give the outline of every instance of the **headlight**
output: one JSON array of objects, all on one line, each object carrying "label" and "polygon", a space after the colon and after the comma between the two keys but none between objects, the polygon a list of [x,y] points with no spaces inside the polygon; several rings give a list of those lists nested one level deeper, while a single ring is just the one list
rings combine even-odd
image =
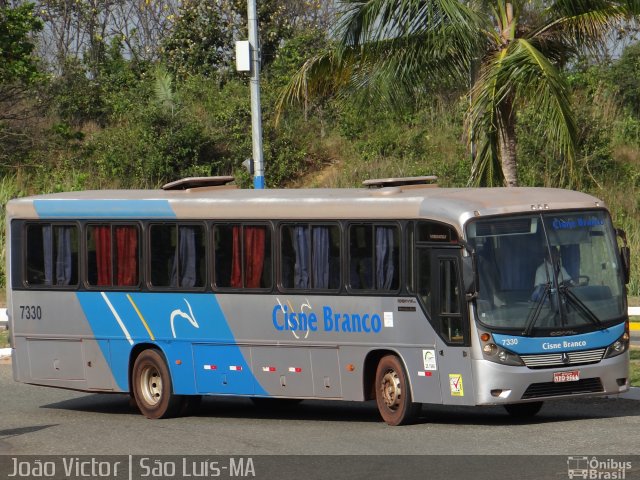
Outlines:
[{"label": "headlight", "polygon": [[481,338],[483,357],[487,360],[501,364],[513,366],[522,366],[524,363],[517,354],[503,348],[494,343],[492,337],[486,333],[482,333]]},{"label": "headlight", "polygon": [[612,344],[608,347],[605,353],[604,358],[609,358],[617,356],[624,353],[628,350],[629,346],[629,333],[625,332]]}]

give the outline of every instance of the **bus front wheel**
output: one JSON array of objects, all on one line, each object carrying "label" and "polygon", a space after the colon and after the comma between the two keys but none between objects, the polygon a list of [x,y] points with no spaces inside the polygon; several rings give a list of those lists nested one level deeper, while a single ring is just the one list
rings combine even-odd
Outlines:
[{"label": "bus front wheel", "polygon": [[377,407],[384,421],[389,425],[394,426],[406,424],[413,422],[417,417],[422,404],[412,402],[411,394],[406,373],[400,359],[394,355],[386,355],[379,362],[376,372],[375,388]]},{"label": "bus front wheel", "polygon": [[177,415],[182,405],[182,398],[174,394],[169,370],[161,353],[155,350],[145,350],[136,358],[132,373],[133,393],[137,405],[142,414],[151,419],[167,418]]}]

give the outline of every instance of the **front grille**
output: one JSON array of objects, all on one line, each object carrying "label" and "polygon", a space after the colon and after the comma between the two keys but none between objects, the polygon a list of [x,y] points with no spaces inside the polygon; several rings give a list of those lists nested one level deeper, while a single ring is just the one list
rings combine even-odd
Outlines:
[{"label": "front grille", "polygon": [[523,394],[522,399],[529,399],[547,397],[562,396],[587,393],[599,393],[604,391],[600,378],[591,378],[589,379],[584,379],[574,382],[564,382],[560,383],[550,382],[531,384]]},{"label": "front grille", "polygon": [[526,366],[533,369],[537,368],[556,367],[562,367],[576,365],[582,365],[592,363],[596,363],[600,361],[605,353],[605,348],[593,350],[574,352],[568,352],[568,362],[564,362],[560,353],[533,355],[522,355],[520,356]]}]

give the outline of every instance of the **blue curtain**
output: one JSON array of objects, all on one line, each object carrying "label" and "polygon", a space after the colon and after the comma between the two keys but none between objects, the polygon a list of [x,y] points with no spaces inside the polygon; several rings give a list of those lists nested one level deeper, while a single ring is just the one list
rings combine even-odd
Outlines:
[{"label": "blue curtain", "polygon": [[196,286],[196,232],[195,227],[180,227],[178,230],[178,244],[175,253],[172,269],[171,282],[171,286],[175,287],[178,286],[190,288]]},{"label": "blue curtain", "polygon": [[562,261],[562,265],[573,280],[573,281],[578,282],[580,273],[580,245],[568,245],[560,247],[560,252]]},{"label": "blue curtain", "polygon": [[72,227],[66,226],[56,227],[57,246],[56,250],[56,285],[68,285],[71,283],[72,269],[71,246],[71,233]]},{"label": "blue curtain", "polygon": [[388,290],[392,288],[393,281],[395,270],[395,265],[393,256],[395,239],[394,236],[395,228],[391,227],[376,227],[376,288]]},{"label": "blue curtain", "polygon": [[[72,271],[71,244],[71,233],[72,227],[66,226],[56,226],[55,228],[50,225],[46,225],[42,226],[43,240],[44,276],[44,285],[50,286],[54,285],[61,286],[69,285],[71,281]],[[55,235],[55,257],[54,254],[54,233]]]},{"label": "blue curtain", "polygon": [[52,225],[45,225],[42,227],[43,243],[44,273],[44,285],[51,286],[53,283],[53,248]]},{"label": "blue curtain", "polygon": [[305,289],[310,288],[309,261],[309,228],[304,226],[297,226],[293,228],[293,244],[295,252],[294,281],[294,288]]},{"label": "blue curtain", "polygon": [[329,260],[329,227],[313,227],[313,252],[312,261],[313,283],[313,288],[324,289],[329,289],[329,284],[330,263]]}]

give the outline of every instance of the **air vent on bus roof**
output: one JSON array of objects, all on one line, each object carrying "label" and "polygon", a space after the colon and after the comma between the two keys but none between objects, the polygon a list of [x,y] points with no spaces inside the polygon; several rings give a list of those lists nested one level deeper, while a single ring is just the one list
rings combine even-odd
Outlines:
[{"label": "air vent on bus roof", "polygon": [[421,176],[419,177],[407,177],[395,178],[371,179],[363,181],[363,185],[369,188],[379,188],[401,186],[437,186],[438,176]]},{"label": "air vent on bus roof", "polygon": [[193,188],[212,187],[225,186],[236,179],[232,176],[212,176],[210,177],[189,177],[165,184],[162,188],[164,190],[184,190]]}]

